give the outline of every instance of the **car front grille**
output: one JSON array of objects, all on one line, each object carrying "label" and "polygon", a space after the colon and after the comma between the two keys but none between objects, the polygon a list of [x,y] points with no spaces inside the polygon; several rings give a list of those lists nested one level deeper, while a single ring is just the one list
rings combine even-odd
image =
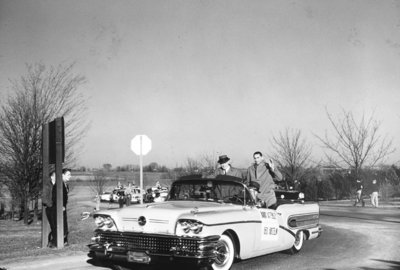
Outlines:
[{"label": "car front grille", "polygon": [[144,251],[151,255],[171,255],[186,256],[199,258],[210,257],[214,256],[214,249],[219,238],[219,236],[198,237],[181,237],[169,235],[145,234],[141,233],[106,231],[96,230],[95,235],[98,240],[98,244],[105,245],[114,245],[125,249],[128,251]]}]

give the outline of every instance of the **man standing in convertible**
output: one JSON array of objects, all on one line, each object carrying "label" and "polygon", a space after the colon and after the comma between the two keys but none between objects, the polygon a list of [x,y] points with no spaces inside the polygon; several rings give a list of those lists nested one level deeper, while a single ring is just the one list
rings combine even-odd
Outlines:
[{"label": "man standing in convertible", "polygon": [[215,176],[220,175],[226,175],[233,176],[238,178],[243,179],[243,177],[242,173],[239,169],[235,168],[230,165],[230,158],[226,155],[221,155],[218,160],[217,162],[219,165],[215,173]]},{"label": "man standing in convertible", "polygon": [[274,181],[281,181],[282,177],[281,173],[276,169],[272,160],[270,158],[269,162],[266,162],[261,152],[259,150],[253,154],[254,164],[248,168],[247,173],[246,184],[249,186],[257,186],[259,194],[257,196],[262,202],[262,206],[267,208],[275,205],[277,201],[274,190],[275,190],[275,185]]}]

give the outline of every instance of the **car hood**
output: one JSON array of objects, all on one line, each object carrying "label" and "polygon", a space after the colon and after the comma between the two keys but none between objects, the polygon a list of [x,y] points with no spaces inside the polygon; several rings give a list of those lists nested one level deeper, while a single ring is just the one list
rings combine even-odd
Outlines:
[{"label": "car hood", "polygon": [[152,233],[173,234],[175,233],[176,222],[181,218],[190,219],[201,219],[202,216],[209,216],[215,214],[227,213],[227,211],[238,209],[241,209],[241,206],[237,205],[209,202],[195,201],[167,201],[167,202],[138,205],[131,206],[119,209],[102,211],[97,214],[107,214],[113,217],[119,231],[126,231]]}]

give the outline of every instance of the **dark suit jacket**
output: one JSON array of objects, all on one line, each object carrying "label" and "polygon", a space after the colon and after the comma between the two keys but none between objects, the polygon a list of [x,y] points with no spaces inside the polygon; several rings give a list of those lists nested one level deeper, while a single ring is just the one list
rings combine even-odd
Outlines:
[{"label": "dark suit jacket", "polygon": [[223,168],[218,168],[215,175],[227,175],[237,177],[241,179],[244,179],[243,174],[240,170],[231,166],[230,165],[230,169],[225,174],[225,170],[221,169]]},{"label": "dark suit jacket", "polygon": [[[69,190],[66,185],[67,184],[63,183],[63,206],[66,207],[68,200],[68,194]],[[57,198],[57,183],[53,186],[52,195],[52,201],[54,206],[56,206]]]}]

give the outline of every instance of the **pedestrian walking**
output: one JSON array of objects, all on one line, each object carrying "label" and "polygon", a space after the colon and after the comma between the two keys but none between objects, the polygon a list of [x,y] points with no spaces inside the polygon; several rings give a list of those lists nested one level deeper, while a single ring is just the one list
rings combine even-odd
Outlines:
[{"label": "pedestrian walking", "polygon": [[356,182],[356,199],[354,205],[355,208],[360,201],[363,208],[365,205],[365,203],[362,197],[363,193],[363,182],[359,179],[357,179]]},{"label": "pedestrian walking", "polygon": [[379,185],[376,179],[375,178],[372,182],[372,186],[371,201],[372,206],[377,208],[379,205],[379,197],[378,199],[379,193]]}]

